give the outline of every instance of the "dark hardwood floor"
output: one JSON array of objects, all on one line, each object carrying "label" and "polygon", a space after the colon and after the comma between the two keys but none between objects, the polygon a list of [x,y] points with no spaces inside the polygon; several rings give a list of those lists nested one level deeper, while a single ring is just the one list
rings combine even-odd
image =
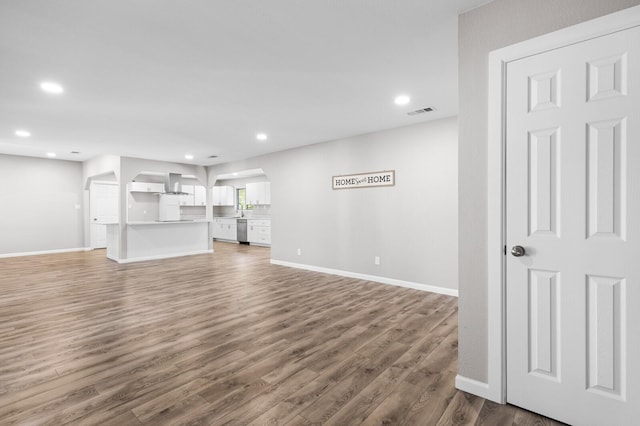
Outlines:
[{"label": "dark hardwood floor", "polygon": [[106,259],[104,251],[0,259],[0,425],[66,424],[81,425],[362,425],[551,425],[557,423],[508,405],[498,405],[454,389],[457,357],[457,298],[272,265],[269,264],[270,249],[215,242],[215,254],[120,265]]}]

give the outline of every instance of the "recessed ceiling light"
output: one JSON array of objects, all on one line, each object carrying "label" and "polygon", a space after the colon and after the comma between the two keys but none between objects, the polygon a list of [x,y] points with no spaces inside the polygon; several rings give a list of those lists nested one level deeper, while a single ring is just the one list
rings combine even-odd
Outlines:
[{"label": "recessed ceiling light", "polygon": [[49,151],[46,155],[49,157],[56,157],[56,153],[50,152]]},{"label": "recessed ceiling light", "polygon": [[64,92],[64,88],[59,84],[54,82],[49,81],[45,81],[40,84],[40,88],[44,91],[48,93],[56,94],[60,94]]},{"label": "recessed ceiling light", "polygon": [[397,96],[394,100],[394,103],[398,105],[405,105],[409,103],[410,101],[410,97],[406,95],[399,95],[401,96]]},{"label": "recessed ceiling light", "polygon": [[193,160],[194,156],[190,154],[186,154],[185,157],[185,159],[189,160]]},{"label": "recessed ceiling light", "polygon": [[31,136],[31,134],[29,131],[23,130],[16,130],[15,133],[16,136],[24,138],[27,138]]},{"label": "recessed ceiling light", "polygon": [[259,133],[256,135],[256,139],[262,141],[268,140],[266,139],[268,138],[267,134],[263,133]]}]

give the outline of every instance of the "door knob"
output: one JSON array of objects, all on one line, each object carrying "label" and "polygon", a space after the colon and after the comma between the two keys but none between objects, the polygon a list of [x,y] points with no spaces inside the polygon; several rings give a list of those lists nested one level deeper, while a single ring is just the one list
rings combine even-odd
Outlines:
[{"label": "door knob", "polygon": [[525,250],[522,246],[516,245],[517,246],[513,246],[511,250],[511,254],[515,257],[520,257],[525,255]]}]

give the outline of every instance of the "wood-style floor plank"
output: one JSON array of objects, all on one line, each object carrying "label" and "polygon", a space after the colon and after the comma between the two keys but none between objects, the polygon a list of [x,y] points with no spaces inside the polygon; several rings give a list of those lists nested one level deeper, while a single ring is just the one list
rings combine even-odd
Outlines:
[{"label": "wood-style floor plank", "polygon": [[451,297],[269,264],[270,249],[215,242],[214,254],[121,265],[106,259],[104,250],[0,259],[0,425],[16,425],[329,425],[542,424],[557,425],[553,421],[511,406],[497,405],[454,389],[457,358],[457,300]]}]

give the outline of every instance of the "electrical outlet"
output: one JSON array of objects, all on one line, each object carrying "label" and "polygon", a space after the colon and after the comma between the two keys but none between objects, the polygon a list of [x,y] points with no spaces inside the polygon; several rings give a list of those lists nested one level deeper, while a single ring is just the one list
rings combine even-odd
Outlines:
[{"label": "electrical outlet", "polygon": [[297,255],[300,256],[302,252],[300,247],[299,249],[298,247],[297,251]]},{"label": "electrical outlet", "polygon": [[380,258],[379,256],[375,256],[374,259],[374,264],[376,265],[380,265]]}]

